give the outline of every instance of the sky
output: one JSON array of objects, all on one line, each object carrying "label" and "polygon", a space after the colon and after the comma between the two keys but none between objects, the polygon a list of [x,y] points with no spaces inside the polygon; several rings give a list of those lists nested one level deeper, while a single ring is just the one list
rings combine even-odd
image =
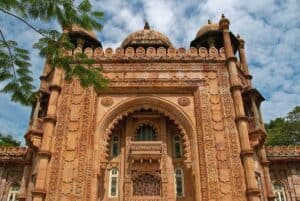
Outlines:
[{"label": "sky", "polygon": [[[214,22],[218,22],[222,13],[231,21],[230,30],[235,34],[239,34],[246,42],[245,46],[250,72],[253,76],[253,84],[263,95],[266,99],[261,106],[264,121],[268,122],[277,117],[283,117],[297,105],[300,105],[300,4],[299,0],[212,0],[203,1],[197,0],[103,0],[91,0],[94,10],[103,11],[105,16],[102,22],[104,26],[102,31],[97,33],[97,37],[101,41],[104,48],[110,47],[114,48],[119,47],[123,39],[131,33],[143,28],[144,20],[148,21],[152,29],[159,31],[167,35],[175,47],[189,48],[190,41],[194,39],[198,30],[210,19]],[[40,36],[13,18],[0,13],[0,28],[7,38],[17,41],[20,46],[30,51],[34,83],[38,89],[39,83],[39,78],[44,65],[44,60],[40,58],[37,51],[32,49],[32,45]],[[31,108],[22,106],[9,100],[9,96],[0,93],[0,131],[12,135],[24,144],[23,137],[27,129]],[[51,29],[60,29],[56,22],[48,23],[28,20],[38,28]],[[1,89],[4,83],[0,83]]]}]

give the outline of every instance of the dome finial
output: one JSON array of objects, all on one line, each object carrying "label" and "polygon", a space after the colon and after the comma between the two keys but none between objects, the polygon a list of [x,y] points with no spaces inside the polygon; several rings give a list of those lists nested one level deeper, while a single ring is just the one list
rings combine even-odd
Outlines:
[{"label": "dome finial", "polygon": [[150,26],[148,22],[145,20],[144,30],[150,30]]}]

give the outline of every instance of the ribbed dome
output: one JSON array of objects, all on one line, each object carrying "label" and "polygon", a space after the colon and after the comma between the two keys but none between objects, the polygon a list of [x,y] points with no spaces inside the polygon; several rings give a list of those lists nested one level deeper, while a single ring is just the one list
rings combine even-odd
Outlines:
[{"label": "ribbed dome", "polygon": [[149,24],[146,22],[143,30],[137,31],[131,34],[122,42],[121,46],[122,48],[131,47],[136,48],[141,46],[146,48],[149,47],[158,47],[162,46],[166,48],[170,47],[173,45],[172,44],[168,38],[163,34],[161,33],[150,29]]},{"label": "ribbed dome", "polygon": [[214,23],[211,23],[209,20],[208,24],[205,25],[200,28],[196,35],[196,38],[198,38],[202,36],[206,33],[212,31],[218,31],[219,29],[219,25]]}]

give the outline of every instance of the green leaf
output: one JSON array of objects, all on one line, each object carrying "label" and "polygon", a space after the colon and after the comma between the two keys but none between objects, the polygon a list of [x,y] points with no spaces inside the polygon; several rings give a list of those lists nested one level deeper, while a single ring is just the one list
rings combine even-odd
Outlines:
[{"label": "green leaf", "polygon": [[83,0],[78,7],[80,11],[85,12],[89,12],[91,10],[92,6],[88,0]]}]

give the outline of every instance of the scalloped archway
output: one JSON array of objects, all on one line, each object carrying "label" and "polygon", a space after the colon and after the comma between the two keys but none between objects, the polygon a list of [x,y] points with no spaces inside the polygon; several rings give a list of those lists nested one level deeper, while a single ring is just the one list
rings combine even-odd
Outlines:
[{"label": "scalloped archway", "polygon": [[100,148],[101,156],[103,156],[102,161],[106,159],[109,142],[111,135],[113,129],[118,123],[122,119],[135,111],[142,109],[151,109],[159,112],[163,114],[173,121],[181,131],[185,153],[185,158],[191,161],[191,154],[195,152],[191,150],[191,145],[195,138],[195,128],[191,120],[183,110],[177,105],[165,99],[153,96],[143,96],[139,97],[129,98],[121,102],[113,107],[107,112],[98,126],[98,131],[100,131],[99,141],[101,141]]}]

